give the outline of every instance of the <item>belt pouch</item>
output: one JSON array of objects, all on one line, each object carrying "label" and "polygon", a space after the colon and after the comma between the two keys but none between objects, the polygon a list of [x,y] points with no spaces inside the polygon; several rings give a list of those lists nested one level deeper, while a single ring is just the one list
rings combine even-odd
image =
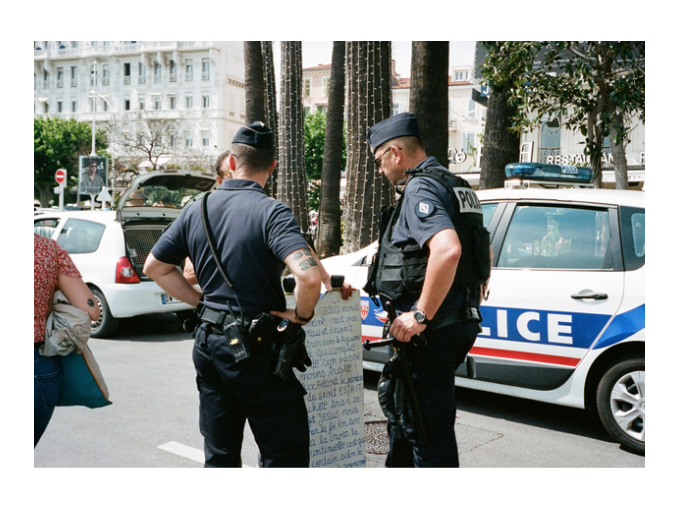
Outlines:
[{"label": "belt pouch", "polygon": [[277,327],[281,321],[281,319],[267,313],[261,313],[252,320],[248,331],[253,349],[262,350],[270,347]]},{"label": "belt pouch", "polygon": [[250,357],[250,349],[247,332],[239,320],[225,326],[223,330],[231,351],[231,353],[237,363],[242,361]]}]

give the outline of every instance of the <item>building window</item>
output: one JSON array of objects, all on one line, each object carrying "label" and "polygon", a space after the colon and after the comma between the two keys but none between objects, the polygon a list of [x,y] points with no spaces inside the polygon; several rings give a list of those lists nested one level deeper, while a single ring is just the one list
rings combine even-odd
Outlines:
[{"label": "building window", "polygon": [[177,103],[176,98],[173,94],[173,96],[169,96],[169,101],[170,109],[172,110],[176,109]]},{"label": "building window", "polygon": [[210,98],[208,94],[202,96],[202,107],[205,109],[209,108],[210,104]]},{"label": "building window", "polygon": [[185,69],[185,81],[193,81],[193,63],[192,59],[188,59],[186,60]]},{"label": "building window", "polygon": [[46,70],[44,70],[43,75],[43,88],[49,88],[50,84],[50,75],[48,71]]},{"label": "building window", "polygon": [[139,110],[144,110],[145,108],[145,99],[144,97],[140,97],[139,100]]},{"label": "building window", "polygon": [[454,74],[454,81],[466,81],[468,80],[469,72],[467,71],[455,71]]},{"label": "building window", "polygon": [[205,81],[209,81],[210,79],[210,63],[208,58],[202,60],[202,80]]},{"label": "building window", "polygon": [[193,98],[191,95],[187,95],[185,99],[185,105],[186,109],[192,109],[193,107]]},{"label": "building window", "polygon": [[58,101],[57,104],[57,111],[58,113],[62,113],[63,109],[63,105],[62,101]]},{"label": "building window", "polygon": [[161,64],[157,62],[154,62],[154,82],[158,84],[161,80]]},{"label": "building window", "polygon": [[560,126],[559,118],[555,117],[554,118],[542,123],[541,126],[540,137],[539,162],[545,162],[548,156],[553,156],[560,155],[561,151]]},{"label": "building window", "polygon": [[103,64],[102,67],[102,74],[101,81],[102,85],[109,85],[110,78],[109,65],[107,64]]},{"label": "building window", "polygon": [[130,84],[131,74],[131,64],[129,63],[125,63],[123,64],[124,72],[124,84]]},{"label": "building window", "polygon": [[126,111],[130,111],[131,107],[131,101],[129,99],[125,99],[124,101],[125,109]]},{"label": "building window", "polygon": [[323,97],[328,97],[329,95],[330,77],[323,77],[322,81]]},{"label": "building window", "polygon": [[176,136],[175,134],[170,134],[170,146],[176,146],[177,143]]},{"label": "building window", "polygon": [[71,87],[77,87],[78,83],[78,71],[77,66],[71,66],[71,71],[70,75]]},{"label": "building window", "polygon": [[177,66],[175,61],[170,59],[169,64],[169,78],[170,82],[176,82],[177,78]]},{"label": "building window", "polygon": [[187,147],[192,147],[193,145],[193,140],[192,140],[190,132],[186,132],[184,133],[185,145]]},{"label": "building window", "polygon": [[161,100],[160,96],[155,96],[154,99],[154,106],[155,110],[160,110],[161,108]]},{"label": "building window", "polygon": [[209,132],[207,131],[203,131],[201,132],[202,140],[202,146],[205,147],[209,147],[210,145],[209,136]]},{"label": "building window", "polygon": [[73,113],[77,112],[77,101],[72,101],[71,104],[71,110]]},{"label": "building window", "polygon": [[146,83],[146,67],[143,62],[139,62],[138,67],[138,84],[142,84]]},{"label": "building window", "polygon": [[307,78],[308,79],[304,79],[303,88],[303,97],[307,98],[312,96],[311,95],[311,79]]},{"label": "building window", "polygon": [[57,67],[57,88],[63,88],[63,68],[59,67],[58,69]]}]

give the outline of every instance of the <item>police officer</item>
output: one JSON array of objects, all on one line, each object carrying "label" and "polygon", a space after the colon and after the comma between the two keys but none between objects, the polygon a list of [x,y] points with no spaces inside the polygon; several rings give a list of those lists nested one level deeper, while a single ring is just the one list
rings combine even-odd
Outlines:
[{"label": "police officer", "polygon": [[[474,343],[481,319],[478,310],[482,288],[487,283],[490,260],[488,232],[484,228],[482,210],[473,190],[464,180],[456,177],[425,152],[416,115],[407,112],[385,120],[368,129],[367,137],[378,171],[397,187],[405,186],[396,207],[381,218],[380,249],[376,257],[366,289],[379,295],[384,303],[391,301],[398,314],[388,331],[405,348],[427,437],[427,444],[416,436],[410,414],[404,413],[401,420],[389,421],[390,449],[386,467],[428,466],[457,467],[459,463],[454,428],[456,408],[454,396],[454,373]],[[427,341],[414,346],[417,338],[423,338]]]},{"label": "police officer", "polygon": [[[260,348],[251,341],[250,356],[240,359],[242,353],[227,341],[236,324],[246,323],[244,328],[263,311],[282,319],[287,319],[291,328],[300,327],[312,319],[324,275],[289,207],[266,196],[263,187],[276,164],[273,132],[260,121],[239,129],[234,138],[227,164],[234,178],[224,180],[217,190],[207,197],[207,218],[216,250],[226,274],[222,276],[207,242],[200,202],[188,207],[160,238],[146,262],[144,272],[171,295],[194,306],[201,301],[206,306],[196,331],[193,355],[200,398],[200,428],[205,440],[205,467],[241,467],[241,450],[244,426],[247,419],[260,450],[261,466],[309,466],[309,433],[304,388],[294,376],[283,379],[272,374],[278,352],[270,348]],[[286,265],[295,278],[296,309],[287,309],[281,282],[282,271]],[[202,294],[188,283],[176,267],[188,256],[193,260]]]}]

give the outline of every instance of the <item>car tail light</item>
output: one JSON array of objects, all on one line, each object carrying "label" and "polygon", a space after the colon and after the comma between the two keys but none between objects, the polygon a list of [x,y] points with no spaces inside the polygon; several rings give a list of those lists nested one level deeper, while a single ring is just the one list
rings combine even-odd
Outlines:
[{"label": "car tail light", "polygon": [[140,279],[127,257],[121,257],[118,261],[116,269],[116,283],[140,283]]}]

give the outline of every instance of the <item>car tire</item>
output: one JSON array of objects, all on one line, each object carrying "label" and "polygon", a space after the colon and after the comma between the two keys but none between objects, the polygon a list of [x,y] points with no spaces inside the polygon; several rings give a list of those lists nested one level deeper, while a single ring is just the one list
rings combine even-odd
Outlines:
[{"label": "car tire", "polygon": [[621,359],[612,364],[604,374],[598,386],[596,395],[598,416],[608,433],[625,448],[642,455],[645,453],[645,362],[644,357],[635,356]]},{"label": "car tire", "polygon": [[91,288],[92,291],[97,301],[100,311],[100,318],[96,321],[92,321],[91,337],[98,338],[107,337],[113,334],[117,329],[119,320],[112,316],[107,302],[102,292],[96,288]]}]

